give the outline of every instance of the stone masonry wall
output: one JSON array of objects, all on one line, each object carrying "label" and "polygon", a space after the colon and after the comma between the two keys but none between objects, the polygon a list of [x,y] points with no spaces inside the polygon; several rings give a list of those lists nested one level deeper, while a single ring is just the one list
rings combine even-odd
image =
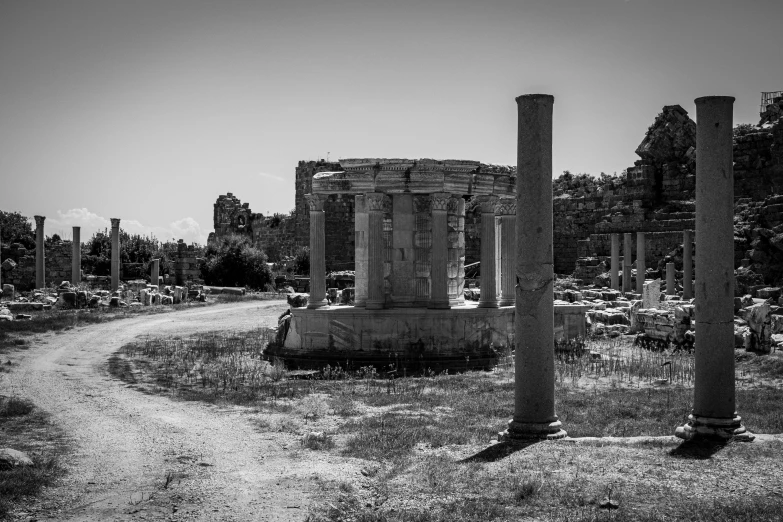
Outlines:
[{"label": "stone masonry wall", "polygon": [[[2,280],[4,284],[13,284],[17,290],[29,290],[35,287],[35,250],[28,250],[14,243],[10,248],[3,249],[3,257]],[[58,285],[63,281],[70,281],[71,277],[72,255],[72,241],[62,241],[54,243],[47,241],[45,245],[45,281],[47,286]],[[6,263],[6,259],[12,261],[15,266],[10,269],[12,263]]]}]

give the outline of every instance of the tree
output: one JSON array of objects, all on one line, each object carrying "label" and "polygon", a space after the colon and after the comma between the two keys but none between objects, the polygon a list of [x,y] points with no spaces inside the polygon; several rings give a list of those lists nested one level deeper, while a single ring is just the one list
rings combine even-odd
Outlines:
[{"label": "tree", "polygon": [[294,274],[309,274],[310,270],[310,252],[309,247],[299,247],[295,253],[293,264]]},{"label": "tree", "polygon": [[35,237],[32,226],[27,217],[23,216],[18,212],[6,212],[0,210],[0,239],[2,244],[9,245],[13,243],[20,243],[26,248],[30,250],[35,249]]},{"label": "tree", "polygon": [[264,252],[252,245],[247,237],[239,235],[229,235],[209,244],[200,267],[202,276],[206,284],[219,286],[248,287],[261,290],[272,281],[272,274],[267,262],[267,257]]}]

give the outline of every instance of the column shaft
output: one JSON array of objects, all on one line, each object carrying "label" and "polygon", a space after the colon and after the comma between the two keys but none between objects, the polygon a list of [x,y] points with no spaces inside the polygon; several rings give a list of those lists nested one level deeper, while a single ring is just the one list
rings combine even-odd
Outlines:
[{"label": "column shaft", "polygon": [[432,234],[431,261],[431,290],[429,308],[449,308],[448,283],[448,273],[447,269],[448,257],[448,226],[447,213],[450,194],[442,193],[436,193],[431,196],[432,220],[431,218]]},{"label": "column shaft", "polygon": [[735,438],[739,440],[752,440],[753,436],[746,431],[735,411],[735,377],[733,308],[734,294],[734,243],[733,239],[734,193],[732,132],[733,124],[732,112],[734,97],[704,97],[695,100],[697,116],[696,189],[696,257],[699,261],[699,281],[696,287],[696,334],[694,410],[686,425],[677,429],[675,434],[685,440],[704,437]]},{"label": "column shaft", "polygon": [[646,249],[645,232],[637,232],[637,250],[636,267],[637,271],[636,282],[636,292],[642,295],[646,272],[646,260],[645,262]]},{"label": "column shaft", "polygon": [[632,292],[631,276],[632,256],[632,241],[633,233],[624,233],[623,246],[624,251],[623,260],[623,277],[622,288],[623,292]]},{"label": "column shaft", "polygon": [[685,230],[683,233],[683,300],[689,300],[693,298],[693,265],[692,250],[693,246],[692,235],[692,230]]},{"label": "column shaft", "polygon": [[500,269],[501,289],[500,306],[507,306],[515,304],[516,268],[516,199],[501,199],[496,208],[496,213],[498,214],[500,233]]},{"label": "column shaft", "polygon": [[552,171],[552,110],[554,98],[549,95],[536,95],[518,96],[518,159],[516,197],[518,211],[516,220],[517,248],[515,335],[515,403],[514,416],[504,435],[509,439],[560,438],[566,435],[555,412],[554,395],[554,339]]},{"label": "column shaft", "polygon": [[676,294],[676,281],[675,277],[676,271],[674,263],[671,262],[666,264],[666,295],[672,295]]},{"label": "column shaft", "polygon": [[619,281],[619,254],[620,250],[619,245],[619,233],[611,233],[611,263],[610,267],[611,289],[614,290],[620,290]]},{"label": "column shaft", "polygon": [[495,206],[498,200],[497,196],[482,195],[477,197],[481,210],[481,256],[480,263],[481,271],[479,307],[493,308],[498,306],[496,272],[496,247]]},{"label": "column shaft", "polygon": [[78,285],[81,281],[81,250],[80,231],[80,227],[74,225],[73,229],[72,248],[72,273],[71,282]]},{"label": "column shaft", "polygon": [[384,207],[388,202],[388,197],[381,193],[367,193],[365,198],[368,215],[368,233],[367,237],[368,253],[367,273],[368,277],[368,291],[366,303],[366,309],[383,309],[385,300],[384,273],[384,244],[383,229]]},{"label": "column shaft", "polygon": [[159,288],[159,259],[153,259],[151,269],[151,284]]},{"label": "column shaft", "polygon": [[355,292],[354,303],[356,307],[365,307],[368,294],[368,245],[367,241],[368,233],[368,216],[365,199],[365,195],[356,195],[355,199]]},{"label": "column shaft", "polygon": [[392,240],[391,297],[394,307],[413,307],[416,297],[414,243],[415,227],[413,201],[413,194],[393,194],[392,199]]},{"label": "column shaft", "polygon": [[313,309],[327,306],[326,294],[325,253],[325,226],[324,205],[326,197],[319,194],[310,194],[306,196],[310,212],[310,295],[307,308]]},{"label": "column shaft", "polygon": [[45,249],[44,242],[45,238],[44,231],[44,226],[45,216],[34,216],[36,224],[36,289],[45,288]]}]

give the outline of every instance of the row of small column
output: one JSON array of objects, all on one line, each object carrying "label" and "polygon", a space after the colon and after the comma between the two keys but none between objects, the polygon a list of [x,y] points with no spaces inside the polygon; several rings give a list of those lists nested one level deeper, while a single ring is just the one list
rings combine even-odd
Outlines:
[{"label": "row of small column", "polygon": [[[687,440],[706,438],[753,440],[753,435],[747,432],[736,412],[733,318],[734,280],[733,234],[734,190],[732,147],[732,119],[733,97],[703,97],[695,100],[697,112],[696,185],[696,245],[701,283],[696,288],[696,319],[695,384],[693,410],[686,424],[677,428],[674,435]],[[506,431],[501,434],[505,440],[554,439],[567,436],[555,412],[554,391],[554,350],[552,175],[552,112],[554,96],[535,94],[518,97],[518,146],[517,205],[520,210],[517,220],[517,293],[515,317],[515,398],[514,415]],[[626,235],[626,259],[630,259],[630,238]],[[613,254],[612,276],[616,276],[618,268]],[[613,242],[613,252],[619,252],[619,238]]]},{"label": "row of small column", "polygon": [[[34,216],[36,227],[36,288],[45,288],[45,270],[44,223],[46,218],[42,216]],[[119,236],[120,218],[111,218],[111,291],[119,289],[120,265],[120,251]],[[71,283],[76,284],[81,283],[81,250],[80,227],[74,225],[72,244],[72,266]],[[152,262],[152,279],[154,285],[159,281],[159,260],[155,258]]]},{"label": "row of small column", "polygon": [[[693,234],[691,230],[684,230],[683,235],[683,299],[691,299],[693,295],[693,275],[692,240]],[[646,270],[645,259],[645,232],[637,232],[636,285],[636,293],[643,293]],[[623,262],[623,275],[622,292],[631,292],[632,246],[633,233],[624,233],[623,244],[624,249]],[[620,290],[619,277],[619,271],[620,233],[611,233],[610,285],[613,290]],[[675,263],[667,263],[666,268],[667,294],[671,295],[675,294]]]},{"label": "row of small column", "polygon": [[[514,199],[488,195],[477,196],[482,216],[481,247],[481,294],[478,307],[495,307],[512,305],[515,300],[514,262],[516,250],[515,220],[516,203]],[[385,305],[384,272],[384,211],[389,207],[390,197],[383,193],[367,193],[355,196],[355,242],[356,246],[355,269],[355,306],[381,310]],[[437,193],[429,195],[431,214],[431,246],[430,295],[426,307],[434,309],[446,309],[450,307],[448,291],[448,218],[447,214],[449,201],[457,196],[447,193]],[[327,305],[325,282],[325,225],[324,204],[328,196],[320,194],[307,194],[306,198],[310,212],[310,299],[307,308],[320,308]]]}]

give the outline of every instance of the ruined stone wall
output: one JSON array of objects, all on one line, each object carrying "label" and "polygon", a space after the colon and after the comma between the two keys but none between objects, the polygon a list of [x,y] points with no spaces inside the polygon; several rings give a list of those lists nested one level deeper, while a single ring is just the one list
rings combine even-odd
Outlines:
[{"label": "ruined stone wall", "polygon": [[[28,250],[18,244],[14,244],[9,248],[4,248],[2,254],[3,261],[2,270],[2,280],[4,284],[13,284],[17,290],[29,290],[35,288],[35,250]],[[71,277],[72,255],[72,241],[66,241],[52,242],[48,240],[45,245],[45,279],[47,286],[58,285],[63,281],[70,281]]]},{"label": "ruined stone wall", "polygon": [[200,260],[196,255],[196,251],[193,245],[185,245],[184,240],[179,240],[177,247],[177,251],[174,263],[174,272],[175,284],[181,286],[195,284],[203,284],[199,266]]}]

